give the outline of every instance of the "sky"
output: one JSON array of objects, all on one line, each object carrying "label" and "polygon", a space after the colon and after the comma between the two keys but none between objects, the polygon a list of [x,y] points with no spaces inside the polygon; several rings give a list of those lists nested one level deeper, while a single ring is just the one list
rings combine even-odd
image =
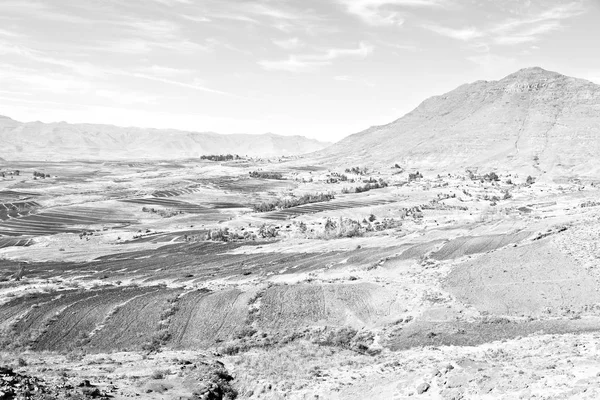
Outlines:
[{"label": "sky", "polygon": [[92,123],[230,133],[301,135],[325,141],[336,141],[374,125],[386,124],[401,117],[428,97],[445,93],[464,83],[480,80],[497,80],[520,69],[535,66],[600,83],[600,0],[76,0],[0,0],[0,114],[22,121]]}]

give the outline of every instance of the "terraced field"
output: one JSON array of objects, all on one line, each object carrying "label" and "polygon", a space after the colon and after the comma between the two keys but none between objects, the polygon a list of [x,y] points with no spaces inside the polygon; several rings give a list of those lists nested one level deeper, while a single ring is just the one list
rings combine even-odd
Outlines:
[{"label": "terraced field", "polygon": [[[379,263],[383,258],[393,256],[400,251],[402,247],[372,248],[362,248],[349,251],[303,252],[283,253],[285,252],[243,253],[231,254],[230,251],[252,244],[207,242],[181,243],[168,244],[157,249],[134,251],[99,257],[93,261],[84,263],[70,262],[31,262],[27,264],[27,276],[31,278],[47,279],[58,276],[64,278],[125,280],[131,278],[147,282],[158,282],[166,280],[183,283],[199,283],[212,279],[231,278],[247,276],[266,276],[278,274],[284,275],[309,272],[325,268],[370,267]],[[8,260],[0,260],[0,269],[12,275],[19,270],[20,262]]]},{"label": "terraced field", "polygon": [[165,314],[169,312],[170,308],[179,295],[184,291],[180,289],[170,289],[161,287],[136,297],[117,307],[95,332],[86,347],[93,351],[130,351],[139,350],[143,345],[151,342],[154,334],[164,327],[160,326]]},{"label": "terraced field", "polygon": [[189,194],[193,194],[199,192],[201,188],[193,186],[191,187],[183,188],[167,190],[160,190],[153,193],[152,194],[153,197],[162,198],[171,197],[175,197],[184,195]]},{"label": "terraced field", "polygon": [[32,238],[12,237],[0,237],[0,249],[15,246],[22,247],[20,246],[25,247],[30,245],[34,243]]},{"label": "terraced field", "polygon": [[379,320],[399,314],[401,304],[397,303],[396,295],[374,284],[335,284],[333,285],[308,285],[278,286],[267,289],[261,298],[260,309],[257,325],[263,330],[275,332],[300,330],[308,326],[351,326],[359,328],[373,325]]},{"label": "terraced field", "polygon": [[437,251],[432,253],[431,257],[437,260],[449,260],[473,254],[484,253],[512,244],[518,243],[531,236],[532,232],[525,231],[513,234],[507,234],[485,235],[473,237],[471,236],[460,237],[450,241]]},{"label": "terraced field", "polygon": [[191,214],[209,214],[215,212],[211,208],[199,205],[177,200],[172,199],[164,197],[142,198],[136,199],[132,199],[120,200],[126,203],[140,204],[146,206],[159,206],[176,210]]},{"label": "terraced field", "polygon": [[11,190],[0,190],[0,202],[9,202],[21,200],[26,199],[40,195],[37,193],[24,192]]},{"label": "terraced field", "polygon": [[246,319],[248,315],[248,304],[253,293],[234,289],[210,293],[203,291],[194,291],[183,296],[178,303],[179,311],[173,316],[169,329],[171,335],[170,346],[177,348],[198,349],[210,346],[233,337],[235,333],[240,331],[244,328]]},{"label": "terraced field", "polygon": [[106,224],[125,226],[131,223],[131,220],[121,219],[114,218],[114,212],[106,208],[80,207],[71,206],[73,207],[48,209],[43,210],[36,214],[31,214],[18,218],[11,219],[0,222],[0,236],[35,236],[50,235],[69,232],[76,233],[82,230],[79,226]]},{"label": "terraced field", "polygon": [[291,181],[283,180],[255,179],[251,178],[247,179],[241,178],[243,179],[220,179],[213,182],[214,186],[222,190],[233,192],[246,193],[257,193],[273,191],[280,191],[296,187],[296,183]]},{"label": "terraced field", "polygon": [[35,209],[40,207],[39,203],[32,201],[14,201],[16,202],[2,203],[0,205],[0,220],[4,221],[8,220],[12,218],[18,218],[30,214],[31,210]]},{"label": "terraced field", "polygon": [[145,288],[120,288],[100,290],[90,296],[82,298],[70,304],[57,314],[44,332],[36,338],[32,348],[37,351],[46,350],[59,350],[68,351],[87,343],[90,336],[105,320],[115,308],[124,304],[128,301],[149,292],[157,290],[146,286]]},{"label": "terraced field", "polygon": [[321,212],[355,208],[366,207],[381,205],[397,202],[397,200],[387,199],[371,199],[367,200],[354,200],[338,201],[334,200],[326,202],[308,204],[263,214],[261,217],[272,220],[279,220],[281,221],[306,214],[312,214]]}]

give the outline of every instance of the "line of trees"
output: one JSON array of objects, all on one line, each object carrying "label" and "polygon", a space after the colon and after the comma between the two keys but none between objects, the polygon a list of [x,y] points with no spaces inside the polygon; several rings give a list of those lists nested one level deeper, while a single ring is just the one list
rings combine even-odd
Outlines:
[{"label": "line of trees", "polygon": [[48,174],[45,174],[41,172],[35,171],[33,172],[33,176],[35,179],[39,178],[43,179],[52,177]]},{"label": "line of trees", "polygon": [[300,197],[283,199],[278,199],[268,202],[264,202],[253,206],[254,212],[266,212],[294,207],[305,204],[330,201],[335,198],[334,193],[317,193],[315,194],[306,194]]},{"label": "line of trees", "polygon": [[251,171],[250,173],[249,171],[249,176],[253,178],[264,179],[271,179],[282,180],[284,179],[282,174],[278,172],[271,172],[255,171]]},{"label": "line of trees", "polygon": [[239,155],[235,154],[236,155],[229,154],[226,154],[222,155],[203,155],[199,158],[202,160],[219,161],[225,161],[238,160],[242,158]]}]

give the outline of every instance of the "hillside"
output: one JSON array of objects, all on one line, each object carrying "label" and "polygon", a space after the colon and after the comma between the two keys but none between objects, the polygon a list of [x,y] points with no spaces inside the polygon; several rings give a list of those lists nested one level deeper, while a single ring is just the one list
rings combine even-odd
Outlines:
[{"label": "hillside", "polygon": [[171,130],[147,129],[106,125],[55,123],[48,124],[40,122],[22,123],[0,115],[0,142],[4,144],[0,150],[0,157],[9,160],[49,160],[53,161],[78,159],[101,160],[158,159],[177,159],[193,157],[208,154],[221,154],[228,153],[252,156],[285,156],[307,153],[322,149],[329,144],[300,136],[283,136],[272,134],[255,135],[243,134],[224,135],[210,132],[205,133]]},{"label": "hillside", "polygon": [[387,125],[373,127],[351,136],[314,155],[322,163],[340,165],[368,164],[382,166],[392,166],[397,163],[404,167],[437,170],[460,170],[471,167],[485,167],[543,173],[552,171],[551,175],[596,174],[600,168],[600,86],[587,81],[573,78],[538,68],[527,68],[510,75],[499,81],[480,81],[463,85],[448,93],[428,99],[407,115]]}]

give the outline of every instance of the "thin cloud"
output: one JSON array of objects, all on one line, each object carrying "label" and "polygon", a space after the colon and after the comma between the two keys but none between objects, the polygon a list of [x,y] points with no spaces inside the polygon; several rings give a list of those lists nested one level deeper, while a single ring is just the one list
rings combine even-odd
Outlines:
[{"label": "thin cloud", "polygon": [[362,41],[357,48],[352,49],[334,48],[330,49],[323,53],[317,54],[290,55],[287,59],[274,61],[264,60],[257,62],[260,66],[267,70],[278,70],[292,72],[302,72],[311,71],[331,64],[336,59],[342,57],[367,57],[373,50],[373,46]]},{"label": "thin cloud", "polygon": [[301,40],[296,37],[287,39],[279,40],[273,40],[273,43],[279,47],[280,47],[287,50],[291,50],[296,49],[302,46],[303,44]]},{"label": "thin cloud", "polygon": [[0,41],[0,54],[10,54],[19,56],[41,63],[49,64],[66,68],[82,76],[105,78],[111,75],[124,76],[147,80],[204,92],[233,97],[242,97],[231,93],[214,89],[193,83],[187,83],[150,74],[141,72],[130,72],[125,70],[114,68],[100,67],[87,63],[74,62],[69,60],[59,59],[48,56],[42,52],[22,46],[12,45]]},{"label": "thin cloud", "polygon": [[446,0],[337,0],[346,7],[347,12],[359,18],[369,25],[379,26],[390,25],[402,25],[404,22],[404,17],[402,13],[398,11],[398,8],[417,7],[442,7],[450,2]]},{"label": "thin cloud", "polygon": [[423,29],[424,28],[440,35],[448,37],[453,39],[465,41],[469,41],[475,39],[480,38],[486,35],[485,33],[481,31],[474,27],[469,27],[457,29],[442,26],[438,25],[428,24],[430,25],[423,25]]},{"label": "thin cloud", "polygon": [[374,83],[368,80],[362,78],[346,75],[337,75],[339,76],[334,76],[334,80],[341,82],[348,82],[361,84],[370,87],[375,87]]},{"label": "thin cloud", "polygon": [[476,42],[476,46],[481,47],[488,47],[491,43],[499,45],[515,45],[526,44],[538,41],[545,35],[563,28],[562,21],[582,14],[585,10],[579,2],[573,2],[546,10],[537,14],[526,16],[518,19],[512,18],[494,25],[480,28],[474,27],[453,28],[435,24],[423,24],[421,27],[443,36],[462,41],[469,42]]}]

